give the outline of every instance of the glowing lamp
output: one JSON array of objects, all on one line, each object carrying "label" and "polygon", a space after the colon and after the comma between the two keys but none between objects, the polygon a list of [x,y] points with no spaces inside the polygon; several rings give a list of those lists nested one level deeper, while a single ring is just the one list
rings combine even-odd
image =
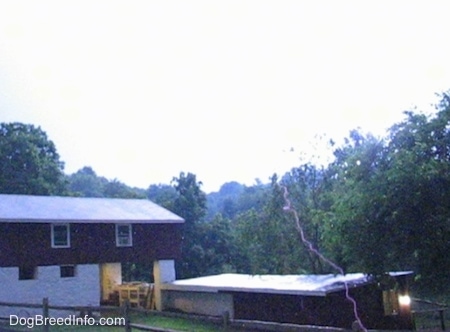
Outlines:
[{"label": "glowing lamp", "polygon": [[409,306],[411,303],[411,299],[409,295],[399,295],[398,299],[400,306]]}]

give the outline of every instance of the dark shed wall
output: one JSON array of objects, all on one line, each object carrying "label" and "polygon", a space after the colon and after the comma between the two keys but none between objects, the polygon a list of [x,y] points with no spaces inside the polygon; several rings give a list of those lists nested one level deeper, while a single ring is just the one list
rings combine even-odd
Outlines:
[{"label": "dark shed wall", "polygon": [[[235,318],[252,320],[271,321],[304,325],[314,325],[350,328],[355,319],[352,303],[345,296],[345,291],[328,294],[327,297],[253,293],[234,292],[234,302]],[[367,329],[410,329],[409,321],[393,316],[385,316],[382,299],[382,292],[375,284],[351,289],[351,294],[357,302],[358,308],[358,314]]]},{"label": "dark shed wall", "polygon": [[116,247],[115,224],[70,224],[71,248],[51,248],[51,224],[25,223],[18,224],[8,223],[0,223],[0,266],[8,266],[31,265],[38,266],[49,265],[121,262],[150,263],[155,260],[166,259],[176,259],[180,256],[181,228],[182,224],[133,224],[133,247]]}]

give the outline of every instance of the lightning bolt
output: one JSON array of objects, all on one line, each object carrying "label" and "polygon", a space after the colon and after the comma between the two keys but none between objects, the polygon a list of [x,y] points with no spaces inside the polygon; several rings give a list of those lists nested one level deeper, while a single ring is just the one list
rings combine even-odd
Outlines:
[{"label": "lightning bolt", "polygon": [[[279,185],[283,190],[283,197],[285,202],[285,206],[283,208],[284,211],[293,214],[296,228],[301,237],[301,241],[307,246],[308,250],[318,257],[324,262],[340,273],[341,275],[345,275],[344,270],[339,266],[319,252],[306,237],[303,229],[301,225],[299,216],[296,210],[292,207],[291,202],[288,198],[289,194],[286,186]],[[350,295],[348,283],[344,279],[345,293],[346,299],[351,302],[353,306],[353,310],[355,319],[359,326],[362,331],[367,332],[367,330],[364,326],[359,316],[357,304],[355,299]]]}]

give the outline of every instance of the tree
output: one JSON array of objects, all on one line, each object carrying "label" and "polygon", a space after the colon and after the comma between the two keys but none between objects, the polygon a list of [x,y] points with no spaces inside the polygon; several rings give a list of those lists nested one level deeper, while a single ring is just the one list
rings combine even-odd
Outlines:
[{"label": "tree", "polygon": [[145,190],[137,188],[130,187],[116,179],[109,180],[104,177],[98,176],[92,168],[88,166],[86,166],[76,172],[68,176],[69,190],[70,195],[86,197],[98,197],[121,198],[146,198]]},{"label": "tree", "polygon": [[181,278],[200,276],[204,268],[203,264],[204,250],[199,239],[200,231],[198,225],[203,219],[206,214],[206,195],[201,189],[202,182],[198,182],[195,174],[181,172],[178,178],[173,178],[172,182],[177,193],[173,208],[173,212],[184,218],[184,234],[182,248],[182,256],[177,270]]},{"label": "tree", "polygon": [[408,261],[417,272],[420,282],[435,293],[442,292],[443,287],[438,285],[446,285],[449,292],[448,273],[450,269],[450,258],[448,254],[450,247],[450,185],[450,100],[447,94],[443,94],[435,115],[427,116],[406,111],[406,119],[391,128],[389,140],[386,178],[389,182],[391,189],[387,196],[391,212],[391,219],[396,228],[397,239],[402,245],[399,249],[399,256]]},{"label": "tree", "polygon": [[224,218],[232,219],[236,215],[237,211],[237,201],[243,192],[246,187],[238,182],[232,181],[223,184],[218,192],[209,193],[207,196],[207,212],[206,219],[211,220],[215,217],[217,213],[221,213]]},{"label": "tree", "polygon": [[265,264],[265,257],[263,253],[264,249],[259,237],[260,223],[260,213],[254,209],[250,209],[240,213],[233,219],[233,242],[238,250],[233,258],[233,263],[237,272],[255,274],[261,273]]},{"label": "tree", "polygon": [[295,228],[295,224],[291,220],[290,216],[285,213],[283,209],[285,202],[282,189],[278,183],[278,177],[275,173],[271,178],[271,188],[267,202],[260,215],[260,226],[257,232],[261,244],[264,263],[264,270],[259,273],[282,274],[290,274],[304,272],[306,267],[302,264],[302,246],[300,244],[298,235]]},{"label": "tree", "polygon": [[77,196],[88,197],[104,197],[105,186],[108,182],[106,178],[98,177],[94,170],[90,167],[86,166],[74,173],[69,176],[68,175],[69,189],[73,194]]},{"label": "tree", "polygon": [[353,131],[345,147],[336,150],[336,160],[332,166],[334,173],[334,193],[335,201],[333,207],[335,229],[339,234],[343,257],[352,270],[358,270],[374,274],[379,274],[391,270],[413,269],[421,286],[437,293],[448,287],[448,271],[450,267],[450,258],[447,254],[450,250],[450,162],[450,107],[449,98],[445,94],[438,106],[436,114],[429,116],[406,111],[404,120],[391,127],[388,138],[379,139]]},{"label": "tree", "polygon": [[52,195],[63,194],[65,190],[65,185],[63,169],[65,165],[61,162],[54,143],[47,136],[45,132],[38,127],[34,126],[15,122],[17,123],[0,123],[0,192],[8,194],[19,194]]},{"label": "tree", "polygon": [[[317,166],[310,163],[305,163],[285,174],[280,182],[287,190],[288,198],[291,203],[293,208],[297,211],[302,229],[307,241],[311,244],[314,249],[320,251],[323,255],[328,255],[326,242],[327,240],[326,231],[329,220],[330,212],[332,201],[329,194],[330,188],[328,174],[325,168],[321,166]],[[310,263],[302,268],[310,273],[319,274],[329,271],[330,267],[323,264],[322,260],[303,242],[299,233],[298,241],[304,249],[301,253],[297,253],[298,259]],[[294,222],[292,214],[288,219],[290,223]],[[286,204],[285,199],[282,204]]]},{"label": "tree", "polygon": [[155,203],[164,207],[167,209],[172,211],[175,200],[177,197],[177,192],[174,187],[169,185],[163,184],[153,184],[148,187],[146,192],[147,198]]},{"label": "tree", "polygon": [[333,185],[333,211],[334,215],[327,228],[328,234],[333,231],[337,236],[329,247],[334,249],[334,259],[347,271],[361,271],[373,274],[381,274],[389,270],[387,256],[392,253],[392,245],[393,239],[388,227],[389,223],[385,193],[388,188],[384,174],[385,168],[384,162],[385,156],[384,141],[376,138],[371,135],[365,135],[353,129],[343,147],[336,149],[335,154],[336,158],[329,171],[334,181]]},{"label": "tree", "polygon": [[136,188],[132,188],[123,183],[116,179],[112,179],[114,180],[109,181],[105,184],[104,191],[104,197],[115,198],[138,199],[142,199],[146,198],[145,191],[141,189]]},{"label": "tree", "polygon": [[188,225],[187,228],[195,226],[195,223],[202,220],[206,213],[206,195],[201,189],[202,182],[197,182],[196,175],[191,173],[187,173],[181,172],[178,178],[174,177],[172,181],[174,187],[178,194],[174,204],[174,212],[181,216],[185,219],[185,224]]},{"label": "tree", "polygon": [[[239,213],[233,221],[233,239],[235,246],[240,251],[236,251],[236,270],[240,272],[255,274],[289,274],[305,272],[309,271],[309,266],[303,262],[307,260],[307,254],[303,249],[296,231],[295,226],[290,217],[283,211],[284,201],[282,188],[278,184],[278,178],[275,173],[272,177],[270,186],[264,189],[264,196],[261,200],[263,203],[261,208],[257,209],[253,208],[249,210]],[[257,187],[262,188],[259,184]]]},{"label": "tree", "polygon": [[207,275],[231,272],[235,272],[235,259],[239,257],[239,252],[233,241],[233,237],[232,233],[230,220],[225,219],[219,214],[217,214],[212,221],[202,223],[198,225],[199,233],[199,244],[201,245],[203,254],[201,275]]}]

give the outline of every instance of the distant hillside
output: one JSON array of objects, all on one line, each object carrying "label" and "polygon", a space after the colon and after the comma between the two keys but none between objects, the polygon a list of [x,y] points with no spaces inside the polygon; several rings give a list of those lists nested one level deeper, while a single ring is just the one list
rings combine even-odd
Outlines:
[{"label": "distant hillside", "polygon": [[218,192],[213,192],[207,195],[207,212],[206,219],[211,220],[215,215],[220,213],[224,218],[233,219],[238,214],[242,212],[247,211],[253,208],[257,210],[264,205],[264,198],[266,191],[269,187],[269,185],[260,183],[252,186],[246,186],[235,181],[224,183]]}]

